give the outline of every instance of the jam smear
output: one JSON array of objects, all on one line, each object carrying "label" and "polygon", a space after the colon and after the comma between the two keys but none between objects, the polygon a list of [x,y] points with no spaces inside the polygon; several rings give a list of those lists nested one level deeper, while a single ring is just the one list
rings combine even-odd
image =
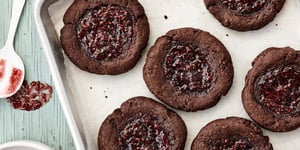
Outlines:
[{"label": "jam smear", "polygon": [[220,0],[223,5],[224,6],[229,9],[236,13],[240,14],[245,15],[251,14],[259,11],[269,3],[269,0]]},{"label": "jam smear", "polygon": [[169,82],[177,87],[180,92],[204,92],[211,87],[212,82],[211,69],[208,62],[206,55],[201,52],[202,50],[201,48],[194,46],[190,44],[179,44],[175,41],[171,41],[172,45],[168,53],[165,58],[164,67],[163,71],[166,78]]},{"label": "jam smear", "polygon": [[38,109],[44,105],[49,102],[49,101],[52,96],[53,90],[51,86],[47,84],[42,83],[38,81],[33,81],[29,85],[25,79],[21,87],[17,93],[12,96],[7,98],[7,102],[8,102],[16,109],[24,110],[29,111],[37,110]]},{"label": "jam smear", "polygon": [[2,59],[0,59],[0,80],[2,80],[4,76],[6,66],[4,65],[6,65],[6,61]]},{"label": "jam smear", "polygon": [[86,50],[88,56],[96,59],[101,61],[106,60],[110,60],[118,57],[129,45],[132,39],[133,35],[133,26],[134,18],[126,9],[121,6],[115,5],[109,5],[107,6],[101,6],[87,11],[80,20],[77,26],[77,37],[81,44],[81,47]]},{"label": "jam smear", "polygon": [[170,148],[170,141],[168,135],[164,130],[159,122],[157,118],[152,115],[139,113],[137,117],[131,118],[129,119],[127,124],[124,128],[119,134],[118,140],[120,145],[120,149],[123,150],[142,150],[146,149],[151,150],[157,149],[162,150],[169,150]]},{"label": "jam smear", "polygon": [[243,138],[234,136],[230,137],[221,139],[218,139],[215,141],[214,142],[210,148],[210,150],[248,150],[252,148],[253,147],[251,143],[250,143],[248,139]]},{"label": "jam smear", "polygon": [[263,74],[257,78],[255,85],[255,89],[257,89],[256,94],[255,92],[256,99],[260,104],[271,111],[276,115],[285,114],[290,114],[300,112],[300,66],[295,64],[290,64],[288,65],[283,65],[272,67]]},{"label": "jam smear", "polygon": [[7,93],[11,93],[17,90],[17,88],[21,83],[23,72],[23,71],[17,68],[13,68],[12,70],[12,74],[11,74],[9,82],[10,82],[10,83],[9,87],[7,91],[9,92]]}]

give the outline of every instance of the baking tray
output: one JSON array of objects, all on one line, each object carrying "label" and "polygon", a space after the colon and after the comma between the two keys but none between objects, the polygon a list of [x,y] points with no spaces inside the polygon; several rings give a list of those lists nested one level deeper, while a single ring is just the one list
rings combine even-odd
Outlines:
[{"label": "baking tray", "polygon": [[[62,52],[59,40],[60,30],[63,25],[62,19],[65,11],[74,0],[39,0],[35,7],[35,18],[43,47],[49,64],[56,90],[72,134],[76,148],[80,150],[88,149],[91,150],[97,149],[97,136],[99,127],[106,116],[113,112],[114,109],[119,107],[121,103],[131,97],[138,96],[146,96],[155,98],[148,90],[143,80],[142,73],[142,68],[145,62],[146,54],[150,46],[155,42],[156,38],[166,33],[168,30],[183,27],[193,27],[208,31],[222,41],[231,54],[235,71],[233,84],[228,94],[222,98],[220,102],[214,107],[207,110],[195,112],[186,112],[175,110],[183,119],[187,125],[188,135],[185,149],[189,150],[192,141],[202,127],[214,119],[232,116],[238,116],[250,119],[244,110],[241,101],[241,92],[244,85],[244,79],[247,72],[251,67],[252,60],[264,49],[271,46],[280,47],[289,46],[296,49],[300,49],[300,4],[298,0],[287,0],[282,10],[277,16],[274,21],[258,31],[238,32],[225,28],[207,11],[202,0],[139,0],[144,7],[150,23],[150,37],[147,48],[144,51],[143,56],[135,67],[131,71],[117,76],[99,75],[89,73],[81,70],[72,64],[66,56]],[[300,129],[284,133],[275,133],[263,129],[264,134],[269,136],[274,149],[279,149],[292,150],[299,149],[300,145],[299,141]]]}]

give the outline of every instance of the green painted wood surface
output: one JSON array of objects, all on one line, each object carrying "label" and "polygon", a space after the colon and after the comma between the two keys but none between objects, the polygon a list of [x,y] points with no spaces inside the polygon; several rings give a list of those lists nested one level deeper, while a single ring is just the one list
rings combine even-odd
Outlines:
[{"label": "green painted wood surface", "polygon": [[[17,110],[13,109],[4,99],[0,99],[0,144],[11,141],[18,140],[32,140],[44,143],[57,150],[70,150],[75,149],[70,132],[57,96],[55,90],[53,96],[50,102],[37,111],[29,112]],[[33,7],[38,0],[27,0],[19,25],[16,35],[14,45],[17,52],[23,60],[25,64],[26,74],[26,80],[31,81],[39,81],[46,82],[53,86],[53,84],[47,61],[41,45],[39,37],[37,33],[33,15]],[[0,8],[0,47],[4,46],[8,32],[11,13],[11,9],[13,0],[0,0],[1,3]]]}]

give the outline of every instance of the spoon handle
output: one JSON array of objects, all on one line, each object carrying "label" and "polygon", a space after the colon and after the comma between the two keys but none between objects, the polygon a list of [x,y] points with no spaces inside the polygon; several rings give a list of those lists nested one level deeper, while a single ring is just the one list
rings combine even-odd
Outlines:
[{"label": "spoon handle", "polygon": [[13,0],[12,16],[10,24],[10,26],[7,39],[5,46],[6,47],[13,47],[13,44],[16,31],[19,20],[24,6],[26,0]]}]

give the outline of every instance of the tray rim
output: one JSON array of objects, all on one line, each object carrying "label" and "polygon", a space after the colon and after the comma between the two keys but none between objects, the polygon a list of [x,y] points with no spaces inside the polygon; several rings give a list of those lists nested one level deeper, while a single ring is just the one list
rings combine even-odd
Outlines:
[{"label": "tray rim", "polygon": [[[76,120],[75,116],[73,115],[73,111],[69,102],[69,97],[67,93],[66,87],[63,86],[63,80],[61,76],[60,75],[59,69],[54,56],[52,52],[53,51],[53,47],[51,45],[47,35],[47,31],[41,15],[43,9],[41,8],[45,7],[45,3],[49,0],[38,0],[34,6],[34,18],[37,29],[44,52],[45,55],[47,59],[48,64],[54,84],[58,97],[59,100],[69,127],[73,140],[75,147],[80,150],[84,150],[86,149],[86,145],[83,138],[78,126],[76,122]],[[50,0],[51,2],[49,3],[53,3],[59,1],[57,0]],[[48,8],[47,10],[43,10],[49,12],[48,11]],[[77,119],[80,119],[79,116]]]},{"label": "tray rim", "polygon": [[[53,51],[45,51],[48,50],[57,50],[52,48],[54,46],[50,44],[53,43],[52,39],[47,38],[48,37],[50,36],[45,33],[49,33],[49,31],[47,32],[45,31],[48,27],[48,24],[44,24],[42,27],[44,31],[44,35],[47,39],[40,39],[42,40],[47,40],[48,43],[46,43],[49,49],[45,49],[44,46],[44,44],[42,43],[45,53],[46,54],[47,54],[47,52],[51,53],[51,55],[53,55]],[[57,75],[58,76],[60,80],[58,81],[57,82],[61,82],[57,84],[62,84],[61,87],[62,88],[65,90],[67,89],[68,90],[69,87],[64,87],[63,84],[65,82],[62,82],[63,80],[59,74],[61,70],[60,69],[59,70],[56,62],[56,64],[54,67],[55,67],[53,70],[56,71],[57,71],[55,75]],[[67,104],[70,108],[70,105],[73,104],[68,102],[72,102],[68,100],[73,100],[67,97],[71,96],[69,95],[68,94],[66,90],[65,92],[64,90],[65,101],[62,101],[61,97],[60,99],[62,106],[64,102],[65,103],[69,103]],[[85,130],[80,130],[80,129],[76,123],[76,121],[73,122],[73,123],[75,122],[75,128],[79,131],[77,132],[84,131]],[[49,63],[50,69],[53,69],[52,68],[50,61],[48,58],[49,57],[51,57],[47,55],[46,56]],[[70,109],[71,117],[73,117],[73,121],[74,120],[76,116],[73,115],[71,108],[68,109]],[[58,0],[40,0],[46,2],[52,1],[53,2],[60,1]],[[81,135],[81,142],[87,142],[82,139],[82,138],[86,137]],[[51,60],[55,63],[56,59],[52,56],[53,58],[53,60]],[[72,135],[75,143],[75,138],[78,138],[73,136],[73,132]],[[42,10],[40,10],[36,12],[42,12]],[[71,128],[70,126],[74,124],[69,124],[69,127]],[[277,44],[277,46],[281,45],[283,44]],[[295,3],[299,4],[299,1]],[[212,34],[216,36],[218,35],[216,34]],[[53,45],[56,46],[58,45],[56,44],[58,43],[54,43],[57,45]],[[52,75],[53,76],[52,70],[51,71]],[[54,80],[55,81],[54,83],[56,84],[56,81]],[[64,111],[66,110],[63,107]],[[68,123],[70,122],[67,119]],[[45,11],[43,12],[47,12],[49,11]],[[211,30],[207,30],[205,31],[209,31]],[[289,45],[293,47],[295,46]],[[44,23],[42,22],[41,22],[39,23]],[[248,119],[250,118],[248,117],[247,117]],[[87,149],[87,147],[84,148]],[[42,9],[41,7],[40,9]],[[39,15],[41,15],[40,13]],[[43,42],[45,41],[41,41]],[[75,92],[74,94],[76,94]],[[56,37],[57,39],[57,36]],[[66,113],[65,114],[66,116]],[[80,134],[79,135],[80,137]]]}]

